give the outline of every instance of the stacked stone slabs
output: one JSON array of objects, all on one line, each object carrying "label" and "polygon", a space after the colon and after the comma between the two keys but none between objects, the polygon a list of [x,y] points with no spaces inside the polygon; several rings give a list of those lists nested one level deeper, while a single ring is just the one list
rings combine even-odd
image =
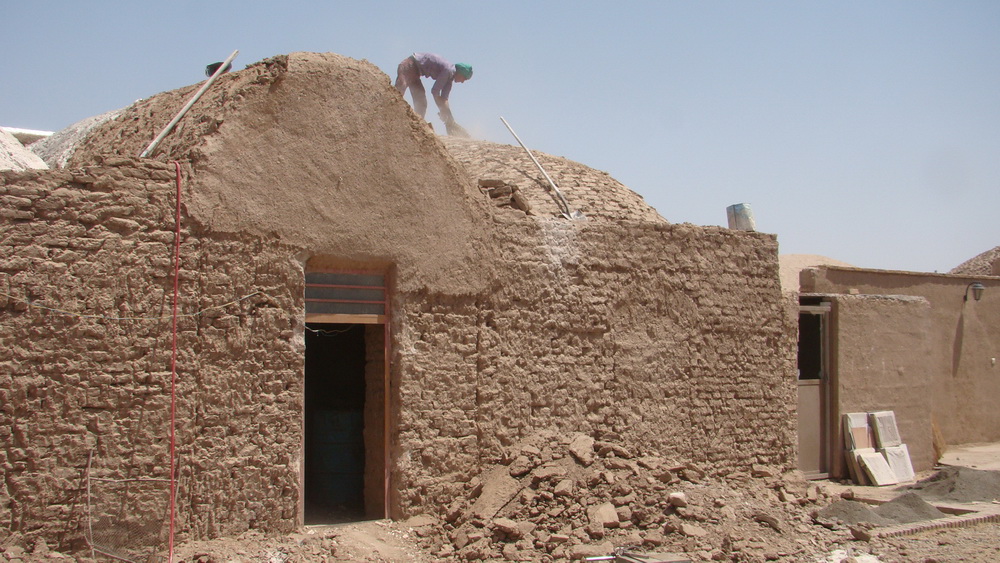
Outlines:
[{"label": "stacked stone slabs", "polygon": [[860,454],[875,453],[874,444],[875,438],[872,430],[868,423],[867,413],[847,413],[843,415],[844,434],[846,443],[845,456],[851,480],[861,485],[871,484],[859,461]]},{"label": "stacked stone slabs", "polygon": [[852,480],[859,484],[891,485],[912,480],[914,474],[908,452],[900,437],[892,411],[877,411],[869,413],[847,413],[843,415],[844,431],[847,448],[845,452],[847,463]]},{"label": "stacked stone slabs", "polygon": [[869,413],[869,419],[874,431],[880,451],[898,482],[905,482],[913,479],[914,473],[907,448],[900,437],[893,411],[879,411]]}]

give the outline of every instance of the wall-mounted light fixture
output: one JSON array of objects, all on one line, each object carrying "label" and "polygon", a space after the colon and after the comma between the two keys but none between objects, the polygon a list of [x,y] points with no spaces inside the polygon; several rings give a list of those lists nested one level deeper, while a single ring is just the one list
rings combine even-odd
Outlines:
[{"label": "wall-mounted light fixture", "polygon": [[968,297],[969,289],[971,289],[975,302],[980,300],[985,289],[985,287],[982,283],[978,282],[972,282],[967,286],[963,300],[964,301],[968,301]]}]

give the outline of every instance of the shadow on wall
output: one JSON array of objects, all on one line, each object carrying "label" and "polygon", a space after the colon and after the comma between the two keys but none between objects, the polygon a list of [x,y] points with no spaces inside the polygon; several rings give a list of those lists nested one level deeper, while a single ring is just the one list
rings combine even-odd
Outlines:
[{"label": "shadow on wall", "polygon": [[964,306],[958,317],[958,324],[955,331],[955,337],[953,343],[952,374],[953,377],[957,377],[961,362],[964,336],[965,315]]}]

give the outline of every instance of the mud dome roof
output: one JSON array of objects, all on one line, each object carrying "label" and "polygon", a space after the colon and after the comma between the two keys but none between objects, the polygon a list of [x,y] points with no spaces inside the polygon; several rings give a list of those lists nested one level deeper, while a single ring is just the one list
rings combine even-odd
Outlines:
[{"label": "mud dome roof", "polygon": [[951,270],[950,274],[964,275],[971,276],[980,275],[995,276],[1000,275],[1000,246],[997,246],[966,261]]},{"label": "mud dome roof", "polygon": [[[394,165],[399,133],[420,138],[425,148],[442,148],[433,135],[392,87],[387,76],[371,64],[330,53],[294,53],[267,59],[221,77],[192,108],[151,157],[193,161],[196,169],[220,154],[219,145],[234,145],[221,140],[233,134],[231,122],[252,120],[239,134],[266,138],[272,145],[267,147],[279,166],[295,151],[296,160],[321,161],[332,155],[352,154],[364,161],[363,154],[349,145],[364,146],[365,140],[378,140],[386,150],[366,155],[384,163],[383,169]],[[191,85],[140,101],[78,131],[71,150],[61,146],[59,155],[49,155],[49,165],[76,166],[93,163],[109,155],[134,156],[141,152],[200,85]],[[642,197],[605,173],[576,162],[535,151],[535,155],[556,182],[572,210],[582,212],[590,219],[666,222]],[[439,136],[452,157],[462,164],[471,181],[482,179],[501,180],[517,186],[537,217],[552,217],[561,215],[547,182],[520,146]],[[405,167],[395,166],[390,175],[409,175]],[[266,91],[269,103],[254,103]],[[400,117],[409,131],[400,130]],[[329,178],[312,178],[328,183]],[[237,156],[230,150],[229,159]]]},{"label": "mud dome roof", "polygon": [[87,118],[71,125],[43,139],[31,144],[30,150],[41,158],[51,168],[61,168],[66,166],[70,158],[82,139],[86,138],[90,131],[119,115],[123,110],[119,109],[107,112],[103,114]]},{"label": "mud dome roof", "polygon": [[12,134],[0,127],[0,170],[12,170],[19,171],[29,169],[46,169],[47,166],[42,159],[23,146],[21,142]]},{"label": "mud dome roof", "polygon": [[[589,219],[599,218],[614,221],[624,220],[666,222],[664,218],[638,194],[616,180],[607,173],[567,159],[531,151],[556,183],[572,211],[581,211]],[[542,216],[559,216],[560,212],[548,183],[527,154],[520,146],[442,136],[443,142],[453,156],[464,165],[470,176],[476,179],[496,179],[515,185],[531,206],[533,213]]]},{"label": "mud dome roof", "polygon": [[[236,236],[259,236],[298,249],[296,256],[303,261],[323,260],[327,267],[397,267],[397,286],[407,291],[429,286],[445,293],[465,294],[481,291],[490,278],[488,229],[493,207],[391,84],[387,76],[372,64],[330,53],[293,53],[257,62],[244,70],[223,75],[212,85],[150,156],[153,160],[178,161],[184,171],[184,206],[189,219],[208,231]],[[137,102],[110,120],[92,129],[74,150],[67,166],[75,167],[139,155],[201,86],[191,85]]]},{"label": "mud dome roof", "polygon": [[[278,159],[292,151],[313,147],[315,151],[305,153],[303,157],[313,159],[363,143],[367,137],[385,134],[401,125],[399,97],[384,74],[371,64],[330,53],[294,53],[272,57],[250,65],[244,70],[221,75],[149,157],[167,160],[189,160],[197,164],[215,157],[232,158],[233,144],[252,144],[255,136],[263,135],[269,143],[268,152],[258,156]],[[202,85],[198,83],[140,100],[85,134],[78,142],[67,166],[77,166],[94,163],[109,155],[133,157],[141,153]],[[363,138],[356,131],[368,134]]]}]

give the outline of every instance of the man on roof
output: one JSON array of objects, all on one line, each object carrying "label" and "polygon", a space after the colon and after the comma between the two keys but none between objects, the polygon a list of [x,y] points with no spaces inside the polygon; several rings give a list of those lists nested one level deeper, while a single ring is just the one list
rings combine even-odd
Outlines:
[{"label": "man on roof", "polygon": [[415,53],[402,61],[398,66],[395,87],[402,95],[409,87],[415,111],[425,119],[427,104],[425,90],[421,81],[421,76],[432,78],[434,82],[431,92],[439,111],[439,116],[444,123],[449,134],[469,136],[455,121],[449,106],[449,96],[454,82],[462,83],[471,78],[473,73],[471,66],[465,63],[453,64],[439,55],[431,53]]}]

